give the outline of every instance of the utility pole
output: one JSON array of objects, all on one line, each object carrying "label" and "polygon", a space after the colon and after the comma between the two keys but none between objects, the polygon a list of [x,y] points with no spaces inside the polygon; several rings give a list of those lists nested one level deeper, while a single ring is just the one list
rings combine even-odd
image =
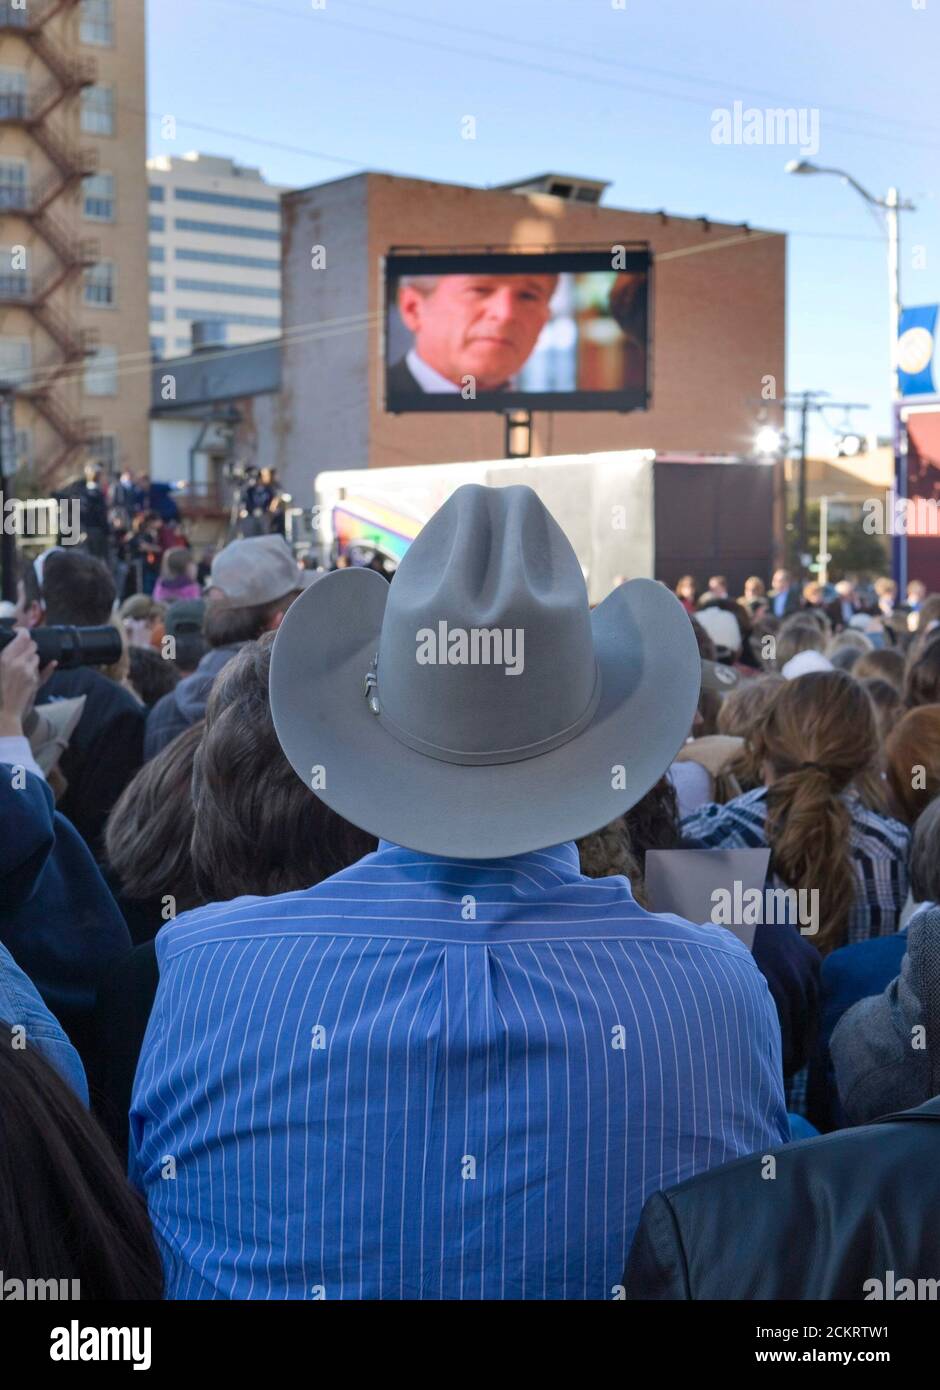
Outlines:
[{"label": "utility pole", "polygon": [[801,577],[804,569],[804,556],[807,552],[807,457],[808,435],[808,417],[813,394],[806,390],[802,395],[800,407],[800,446],[798,500],[798,561]]},{"label": "utility pole", "polygon": [[820,498],[820,520],[818,562],[818,580],[824,587],[828,582],[828,565],[831,557],[828,551],[828,510],[829,498],[826,494]]},{"label": "utility pole", "polygon": [[897,349],[901,308],[900,295],[900,256],[899,211],[902,205],[897,187],[890,187],[884,202],[887,229],[890,317],[892,400],[899,400],[901,395],[897,367]]},{"label": "utility pole", "polygon": [[808,555],[807,516],[807,469],[809,418],[812,413],[822,413],[828,409],[847,411],[868,409],[868,404],[830,401],[826,392],[809,390],[785,397],[777,403],[783,411],[800,411],[800,437],[797,510],[797,542],[798,552],[797,561],[801,579],[808,563],[803,557]]}]

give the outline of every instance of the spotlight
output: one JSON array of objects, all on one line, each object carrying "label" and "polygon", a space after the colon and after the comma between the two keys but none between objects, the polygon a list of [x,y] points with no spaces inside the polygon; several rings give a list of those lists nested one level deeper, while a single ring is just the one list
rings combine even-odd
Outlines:
[{"label": "spotlight", "polygon": [[841,436],[837,442],[837,456],[850,458],[856,456],[864,450],[864,441],[862,437],[853,433],[849,433]]},{"label": "spotlight", "polygon": [[771,426],[763,426],[757,431],[754,441],[755,451],[760,455],[774,455],[778,453],[781,445],[781,432]]}]

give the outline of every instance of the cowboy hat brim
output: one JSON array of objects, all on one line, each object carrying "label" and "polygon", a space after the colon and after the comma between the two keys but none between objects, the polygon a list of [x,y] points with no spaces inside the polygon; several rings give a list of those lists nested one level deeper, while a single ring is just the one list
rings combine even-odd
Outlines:
[{"label": "cowboy hat brim", "polygon": [[567,743],[532,758],[498,765],[457,765],[425,755],[398,741],[371,711],[363,684],[377,650],[390,584],[373,570],[343,569],[323,576],[291,604],[277,632],[270,667],[270,701],[275,728],[283,751],[299,776],[333,810],[372,835],[418,852],[463,859],[500,858],[541,849],[581,837],[608,824],[635,804],[664,773],[689,734],[700,690],[701,662],[692,626],[682,606],[663,585],[639,578],[618,586],[590,615],[602,693],[592,721]]}]

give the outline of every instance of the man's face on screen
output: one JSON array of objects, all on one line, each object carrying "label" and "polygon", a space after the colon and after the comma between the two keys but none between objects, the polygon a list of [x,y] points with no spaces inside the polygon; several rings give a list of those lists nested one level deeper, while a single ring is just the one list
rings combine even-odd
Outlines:
[{"label": "man's face on screen", "polygon": [[416,350],[424,362],[459,387],[467,376],[473,377],[479,390],[495,390],[517,373],[532,352],[549,314],[549,303],[557,283],[556,275],[443,275],[429,292],[413,286],[403,286],[399,294],[399,307],[404,324],[414,333]]}]

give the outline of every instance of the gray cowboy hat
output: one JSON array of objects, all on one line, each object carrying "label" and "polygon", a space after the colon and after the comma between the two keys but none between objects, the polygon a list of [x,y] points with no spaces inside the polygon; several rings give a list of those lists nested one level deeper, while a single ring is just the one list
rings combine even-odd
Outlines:
[{"label": "gray cowboy hat", "polygon": [[458,489],[420,531],[390,584],[373,570],[345,569],[321,577],[289,607],[276,636],[270,670],[270,703],[280,746],[300,777],[338,814],[380,838],[419,852],[468,859],[503,857],[553,846],[602,828],[636,803],[666,770],[689,732],[700,690],[701,664],[692,625],[678,600],[662,585],[643,578],[623,583],[591,612],[578,559],[560,527],[530,487],[489,488],[471,483]]}]

